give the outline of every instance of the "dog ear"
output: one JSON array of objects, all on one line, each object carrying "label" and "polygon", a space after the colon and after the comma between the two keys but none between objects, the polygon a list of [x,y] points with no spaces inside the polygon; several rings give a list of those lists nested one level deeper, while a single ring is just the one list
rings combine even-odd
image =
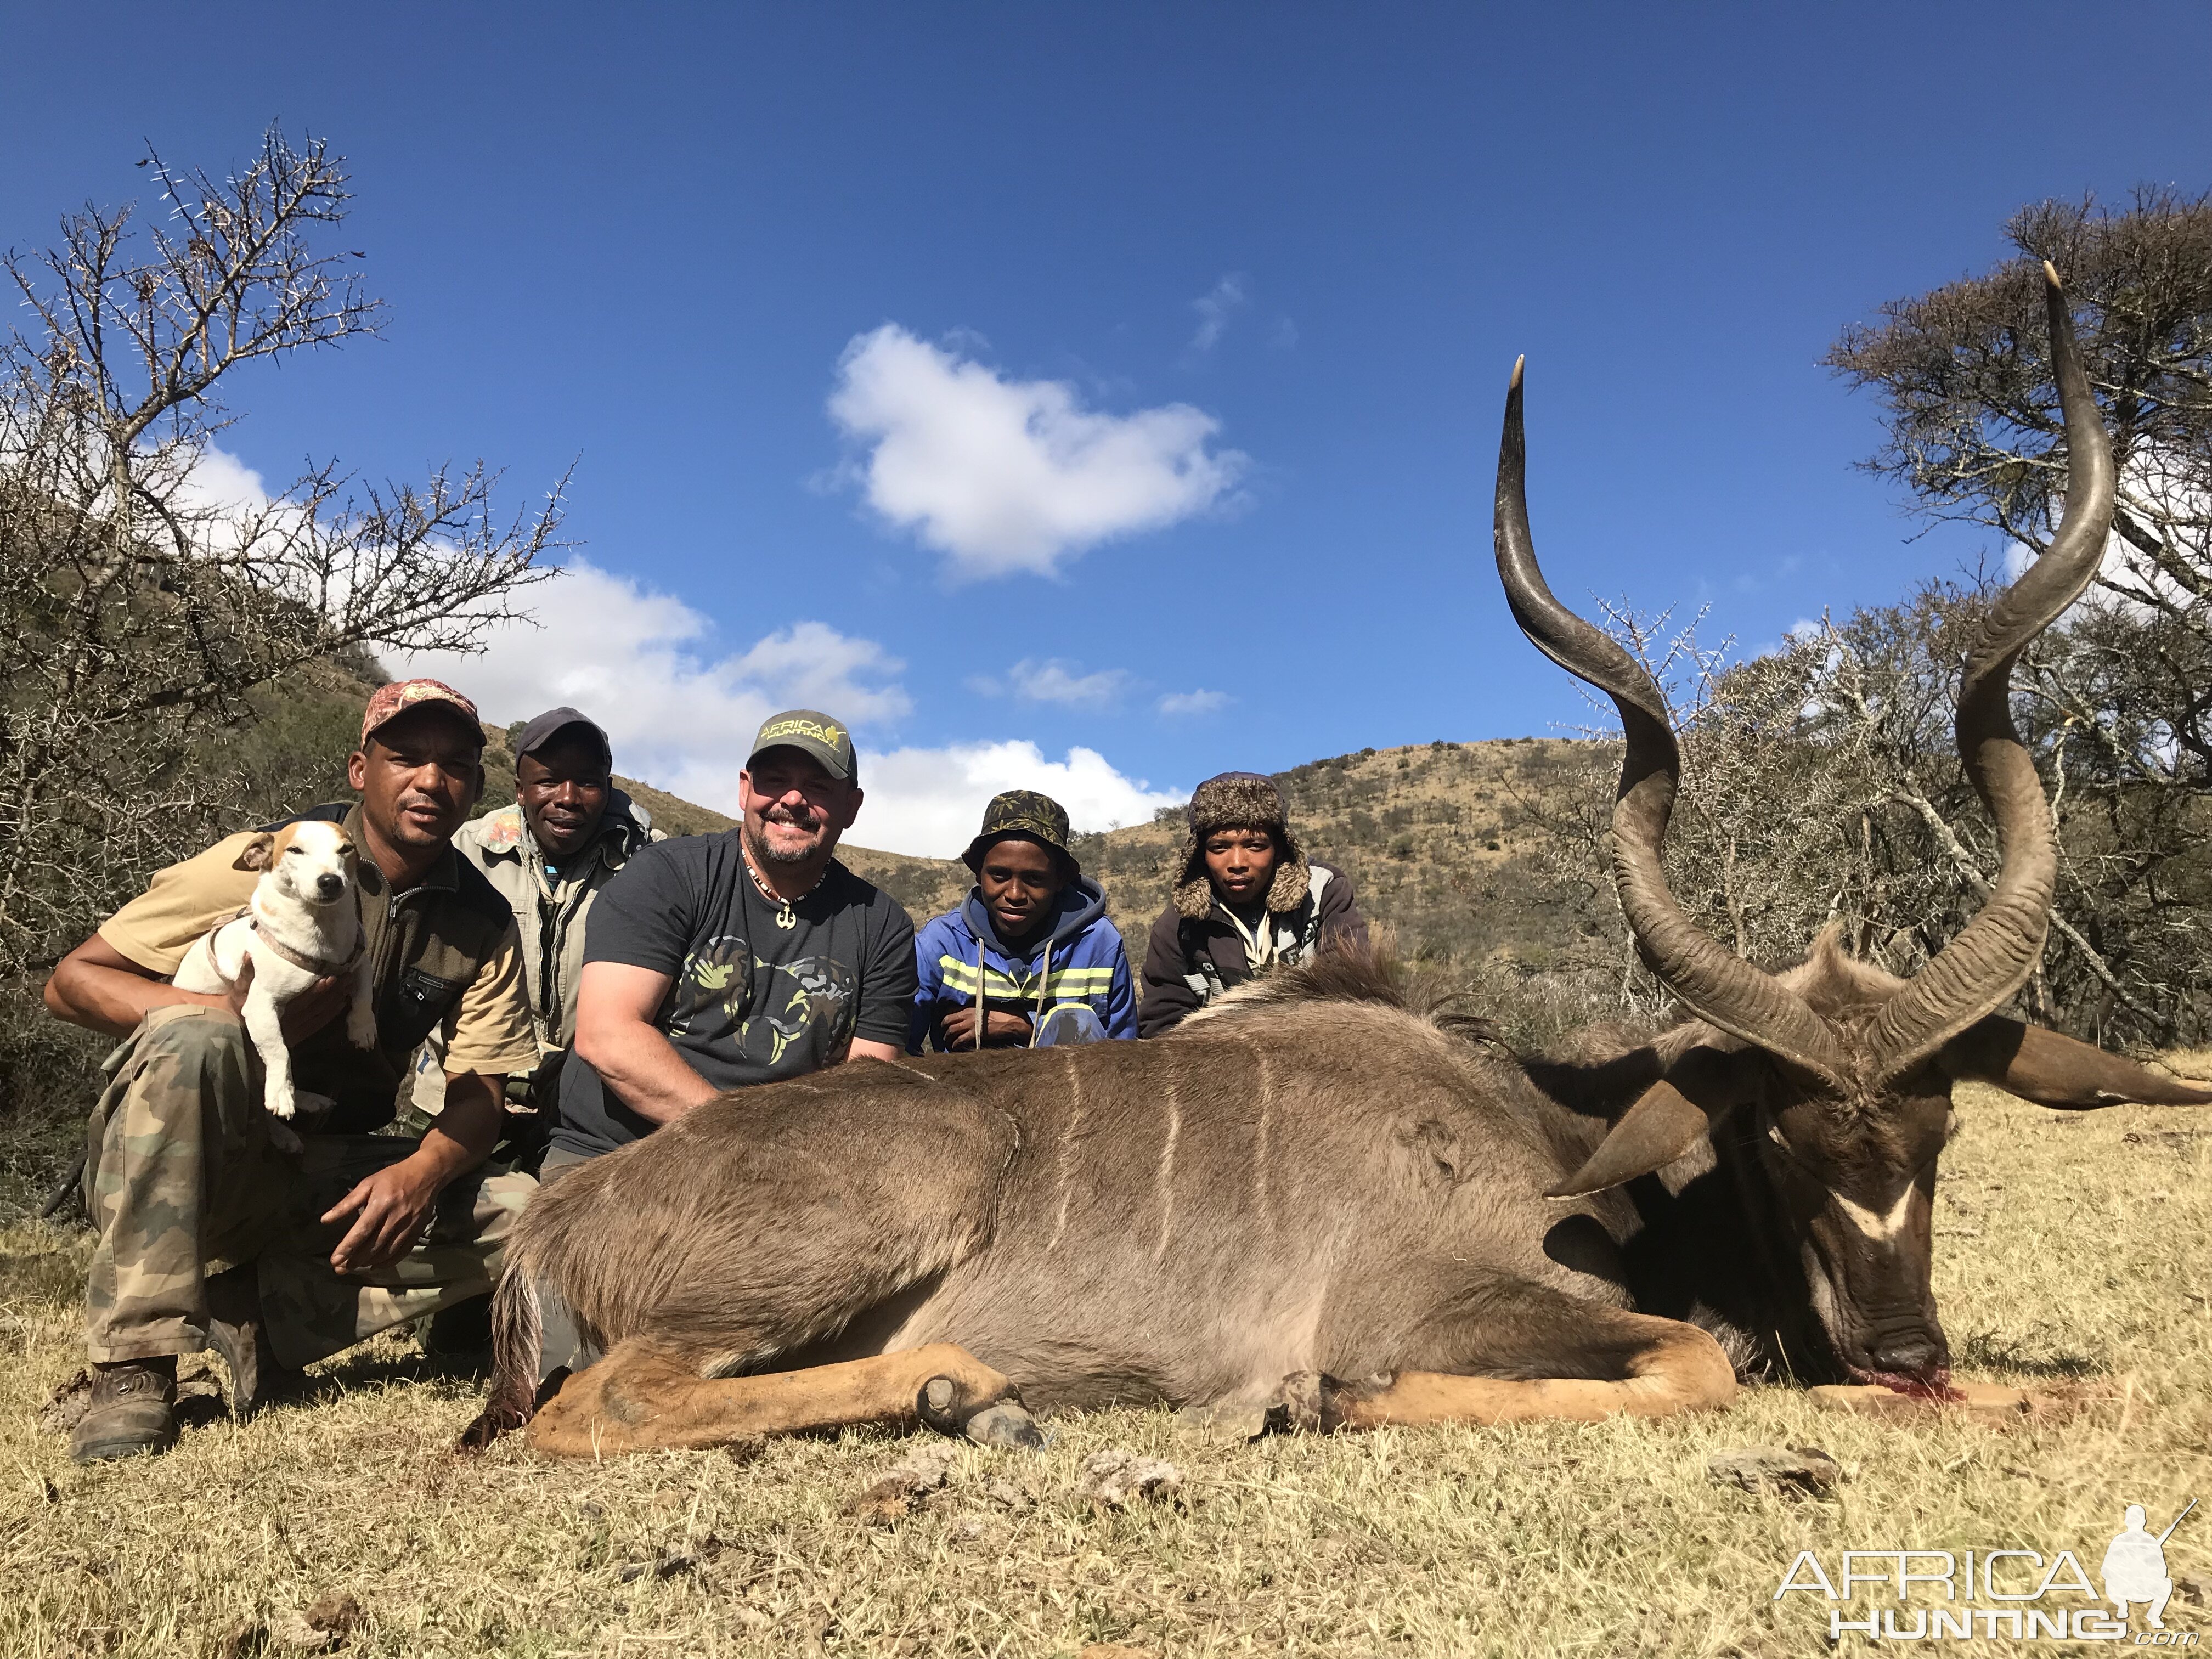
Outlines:
[{"label": "dog ear", "polygon": [[233,865],[235,869],[254,871],[263,870],[269,863],[276,840],[274,834],[264,832],[254,835],[240,850]]}]

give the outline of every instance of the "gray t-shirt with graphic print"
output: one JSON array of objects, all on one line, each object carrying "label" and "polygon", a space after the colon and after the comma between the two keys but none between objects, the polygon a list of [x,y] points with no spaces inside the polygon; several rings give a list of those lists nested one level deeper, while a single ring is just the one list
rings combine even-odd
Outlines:
[{"label": "gray t-shirt with graphic print", "polygon": [[[816,890],[793,905],[793,927],[778,927],[779,905],[762,895],[746,869],[738,830],[671,840],[641,849],[603,891],[589,918],[583,961],[621,963],[670,975],[672,982],[654,1023],[691,1067],[719,1090],[793,1078],[836,1062],[854,1037],[902,1046],[917,978],[912,921],[895,900],[833,861]],[[562,1071],[556,1146],[588,1157],[637,1139],[657,1126],[623,1105],[590,1066],[574,1057]]]}]

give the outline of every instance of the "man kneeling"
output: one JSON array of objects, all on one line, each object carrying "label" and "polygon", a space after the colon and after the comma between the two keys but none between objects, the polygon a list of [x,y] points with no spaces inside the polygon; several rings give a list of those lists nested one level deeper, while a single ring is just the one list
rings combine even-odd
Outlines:
[{"label": "man kneeling", "polygon": [[[167,982],[195,939],[243,908],[256,884],[242,834],[168,869],[58,966],[45,996],[58,1017],[123,1038],[90,1123],[83,1194],[100,1237],[88,1269],[86,1333],[95,1374],[90,1406],[71,1436],[78,1462],[164,1450],[176,1440],[175,1357],[216,1346],[231,1370],[234,1411],[246,1414],[283,1389],[291,1373],[379,1332],[489,1290],[507,1232],[535,1185],[526,1175],[476,1175],[499,1134],[505,1076],[537,1065],[515,922],[507,903],[449,844],[482,790],[483,732],[472,703],[437,681],[415,680],[382,687],[370,701],[349,775],[360,802],[309,813],[337,822],[358,852],[363,944],[373,967],[377,1048],[365,1053],[344,1042],[345,975],[320,979],[286,1010],[285,1032],[301,1095],[301,1150],[281,1151],[263,1103],[263,1067],[240,1019],[246,983],[226,993],[184,992]],[[446,1109],[421,1141],[368,1133],[393,1119],[410,1051],[434,1030],[445,1036]]]}]

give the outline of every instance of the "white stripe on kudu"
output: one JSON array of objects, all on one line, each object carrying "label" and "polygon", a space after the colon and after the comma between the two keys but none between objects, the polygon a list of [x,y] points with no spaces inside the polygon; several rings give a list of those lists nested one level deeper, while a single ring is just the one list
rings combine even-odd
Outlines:
[{"label": "white stripe on kudu", "polygon": [[1869,1238],[1883,1243],[1893,1242],[1901,1231],[1908,1216],[1913,1189],[1909,1185],[1886,1214],[1880,1215],[1838,1193],[1831,1194],[1838,1206],[1859,1232]]},{"label": "white stripe on kudu", "polygon": [[1154,1253],[1155,1261],[1164,1255],[1171,1237],[1173,1222],[1175,1159],[1181,1124],[1178,1075],[1170,1071],[1165,1092],[1169,1115],[1158,1171],[1158,1186],[1161,1206],[1160,1232]]},{"label": "white stripe on kudu", "polygon": [[1259,1109],[1255,1128],[1253,1159],[1254,1187],[1254,1209],[1264,1233],[1272,1239],[1274,1229],[1268,1190],[1269,1134],[1272,1087],[1265,1053],[1260,1045],[1248,1042],[1246,1046],[1255,1062]]},{"label": "white stripe on kudu", "polygon": [[1084,1120],[1080,1068],[1075,1062],[1073,1050],[1066,1052],[1064,1069],[1069,1092],[1070,1109],[1058,1151],[1058,1200],[1053,1232],[1046,1248],[1048,1253],[1057,1247],[1065,1231],[1071,1195],[1075,1176],[1076,1139]]}]

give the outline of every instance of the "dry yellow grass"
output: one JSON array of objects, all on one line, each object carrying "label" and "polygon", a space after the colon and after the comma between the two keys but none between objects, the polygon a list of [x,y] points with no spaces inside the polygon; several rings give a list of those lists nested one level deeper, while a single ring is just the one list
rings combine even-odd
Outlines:
[{"label": "dry yellow grass", "polygon": [[[1068,1419],[1042,1455],[961,1451],[951,1485],[889,1527],[842,1512],[903,1449],[878,1435],[772,1444],[750,1462],[720,1454],[661,1455],[595,1466],[538,1464],[512,1442],[474,1462],[445,1454],[479,1395],[473,1381],[439,1376],[409,1342],[384,1341],[328,1369],[324,1402],[194,1431],[166,1458],[77,1470],[35,1413],[78,1363],[75,1305],[82,1237],[19,1226],[0,1239],[0,1655],[248,1653],[326,1592],[352,1595],[364,1615],[346,1650],[374,1655],[1074,1654],[1087,1642],[1120,1642],[1160,1655],[1803,1654],[1826,1650],[1825,1604],[1772,1592],[1796,1552],[1902,1547],[2073,1549],[2092,1570],[2127,1502],[2148,1504],[2156,1526],[2194,1494],[2210,1498],[2212,1121],[2179,1109],[2061,1115],[1974,1091],[1939,1200],[1938,1289],[1964,1374],[2109,1391],[2073,1419],[2004,1432],[1951,1422],[1918,1430],[1821,1414],[1800,1393],[1761,1389],[1729,1413],[1690,1420],[1224,1443],[1199,1439],[1165,1413],[1120,1412]],[[1730,1446],[1812,1443],[1827,1449],[1849,1474],[1832,1501],[1793,1501],[1711,1484],[1705,1458]],[[1075,1496],[1084,1456],[1111,1445],[1169,1457],[1184,1470],[1183,1504],[1096,1512]],[[2175,1574],[2212,1577],[2212,1522],[2202,1507],[2166,1546]],[[2176,1597],[2167,1625],[2212,1632],[2212,1611]],[[1954,1653],[2021,1651],[2002,1639],[1942,1644]]]}]

